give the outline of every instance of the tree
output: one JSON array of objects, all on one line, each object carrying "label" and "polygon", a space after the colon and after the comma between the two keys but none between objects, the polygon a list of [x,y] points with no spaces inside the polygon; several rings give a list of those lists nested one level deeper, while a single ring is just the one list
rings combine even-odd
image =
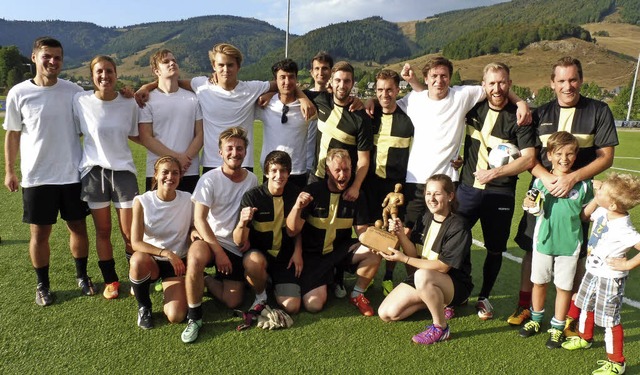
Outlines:
[{"label": "tree", "polygon": [[535,107],[537,107],[550,101],[554,99],[555,99],[555,94],[553,90],[548,86],[546,86],[538,90],[537,94],[535,97],[533,102]]},{"label": "tree", "polygon": [[527,87],[521,87],[516,85],[512,85],[511,89],[517,96],[524,100],[528,100],[532,98],[533,95],[531,89]]},{"label": "tree", "polygon": [[581,87],[580,94],[586,97],[598,100],[603,100],[607,96],[605,91],[601,87],[595,83],[591,82],[586,82]]},{"label": "tree", "polygon": [[[612,111],[615,119],[626,119],[630,97],[631,97],[631,85],[626,85],[620,92],[613,100],[610,105]],[[630,116],[630,120],[640,121],[640,91],[637,86],[634,95],[633,105],[632,110]]]},{"label": "tree", "polygon": [[461,73],[460,75],[460,71],[458,68],[453,74],[450,80],[450,85],[453,86],[458,86],[462,84]]}]

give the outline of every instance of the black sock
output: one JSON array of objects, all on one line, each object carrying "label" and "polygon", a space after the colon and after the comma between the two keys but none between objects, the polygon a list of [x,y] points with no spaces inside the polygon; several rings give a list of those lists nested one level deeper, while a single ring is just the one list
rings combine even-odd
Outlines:
[{"label": "black sock", "polygon": [[152,303],[150,297],[149,289],[150,281],[148,275],[143,281],[135,280],[130,279],[132,288],[134,292],[135,297],[138,303],[138,307],[146,307],[151,309]]},{"label": "black sock", "polygon": [[194,320],[194,321],[199,320],[201,320],[203,316],[202,308],[201,304],[196,307],[189,307],[188,310],[187,315],[187,319]]},{"label": "black sock", "polygon": [[37,268],[33,267],[36,273],[37,279],[37,283],[42,285],[47,288],[50,288],[49,272],[49,265],[43,267]]},{"label": "black sock", "polygon": [[482,287],[478,296],[488,298],[497,278],[500,271],[503,258],[501,253],[496,253],[488,252],[485,261],[483,269],[483,280]]},{"label": "black sock", "polygon": [[108,284],[119,281],[115,268],[115,262],[112,258],[111,260],[99,261],[98,260],[98,264],[102,274],[105,283]]},{"label": "black sock", "polygon": [[76,271],[76,278],[82,278],[87,276],[87,269],[88,257],[81,257],[79,258],[74,258],[75,265]]}]

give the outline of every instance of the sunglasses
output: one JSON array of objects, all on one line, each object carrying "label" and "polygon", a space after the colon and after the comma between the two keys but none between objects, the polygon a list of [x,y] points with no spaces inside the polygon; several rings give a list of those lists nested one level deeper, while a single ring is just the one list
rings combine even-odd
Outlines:
[{"label": "sunglasses", "polygon": [[287,114],[289,112],[289,108],[287,105],[283,105],[282,112],[281,123],[283,124],[287,123],[288,119]]}]

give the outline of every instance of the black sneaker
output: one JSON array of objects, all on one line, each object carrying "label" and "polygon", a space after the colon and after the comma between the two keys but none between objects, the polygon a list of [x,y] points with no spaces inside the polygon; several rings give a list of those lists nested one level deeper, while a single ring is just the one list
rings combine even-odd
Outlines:
[{"label": "black sneaker", "polygon": [[520,329],[519,333],[521,337],[527,338],[539,333],[540,329],[540,323],[530,320]]},{"label": "black sneaker", "polygon": [[91,296],[95,295],[97,291],[90,277],[86,276],[85,277],[77,278],[78,287],[80,288],[83,295],[87,296]]},{"label": "black sneaker", "polygon": [[143,329],[152,329],[153,327],[152,316],[151,309],[144,306],[139,308],[138,313],[138,318],[137,322],[138,326],[142,328]]},{"label": "black sneaker", "polygon": [[40,306],[47,306],[52,304],[53,302],[53,296],[48,287],[44,286],[42,283],[38,283],[37,286],[36,292],[35,303]]},{"label": "black sneaker", "polygon": [[561,347],[564,340],[564,337],[563,330],[557,329],[552,327],[547,332],[551,335],[550,336],[546,343],[546,347],[550,349],[555,349]]}]

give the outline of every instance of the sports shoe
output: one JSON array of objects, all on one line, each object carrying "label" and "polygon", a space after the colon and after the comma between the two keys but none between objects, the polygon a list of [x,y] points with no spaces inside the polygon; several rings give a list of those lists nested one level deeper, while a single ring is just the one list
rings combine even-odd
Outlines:
[{"label": "sports shoe", "polygon": [[197,339],[199,331],[202,325],[202,319],[197,320],[189,319],[187,325],[187,326],[181,335],[181,338],[184,343],[189,343],[193,342]]},{"label": "sports shoe", "polygon": [[363,295],[365,294],[360,294],[356,297],[350,299],[351,304],[355,305],[364,316],[372,316],[374,315],[374,311],[370,304],[369,300]]},{"label": "sports shoe", "polygon": [[53,302],[53,296],[48,287],[44,286],[41,282],[37,284],[36,292],[35,303],[40,306],[47,306],[52,304]]},{"label": "sports shoe", "polygon": [[138,326],[142,328],[143,329],[149,329],[153,328],[152,315],[151,309],[143,306],[139,308],[138,313],[138,318],[137,322]]},{"label": "sports shoe", "polygon": [[539,323],[535,321],[531,320],[524,324],[524,326],[520,329],[519,333],[521,337],[527,338],[539,333],[540,329],[540,323]]},{"label": "sports shoe", "polygon": [[450,338],[450,333],[449,326],[443,329],[440,327],[433,325],[428,326],[426,330],[413,336],[412,341],[417,344],[428,345],[447,340]]},{"label": "sports shoe", "polygon": [[345,298],[347,294],[347,292],[343,284],[336,283],[334,286],[334,294],[336,298]]},{"label": "sports shoe", "polygon": [[521,325],[531,317],[531,313],[529,309],[521,306],[518,306],[514,313],[507,319],[508,324],[512,325],[513,326],[519,326]]},{"label": "sports shoe", "polygon": [[383,280],[381,284],[382,288],[383,295],[386,297],[394,288],[394,285],[392,280]]},{"label": "sports shoe", "polygon": [[493,317],[493,308],[488,299],[489,298],[483,298],[485,299],[478,300],[475,306],[477,313],[478,317],[482,320],[486,320],[494,318]]},{"label": "sports shoe", "polygon": [[566,341],[562,343],[562,347],[565,349],[569,350],[586,349],[590,348],[592,346],[592,342],[585,340],[579,336],[571,336],[573,337],[568,337]]},{"label": "sports shoe", "polygon": [[103,292],[103,294],[104,298],[109,299],[114,299],[118,297],[119,293],[119,287],[120,285],[118,281],[116,281],[111,283],[105,284],[105,288]]},{"label": "sports shoe", "polygon": [[596,363],[603,366],[592,372],[593,375],[617,375],[624,374],[626,367],[626,363],[622,363],[622,364],[615,362],[607,360],[600,360]]},{"label": "sports shoe", "polygon": [[79,278],[77,278],[77,282],[78,286],[81,290],[82,294],[86,296],[92,296],[96,294],[96,289],[90,277],[86,276]]},{"label": "sports shoe", "polygon": [[578,319],[574,319],[568,316],[567,315],[566,320],[565,327],[563,332],[565,337],[574,337],[579,336],[579,330],[578,325],[579,321]]},{"label": "sports shoe", "polygon": [[561,347],[562,344],[564,340],[563,330],[554,328],[553,327],[546,331],[550,334],[549,338],[546,343],[546,347],[549,349],[555,349]]},{"label": "sports shoe", "polygon": [[447,306],[444,309],[444,316],[446,320],[450,320],[451,319],[455,316],[455,312],[453,307]]}]

